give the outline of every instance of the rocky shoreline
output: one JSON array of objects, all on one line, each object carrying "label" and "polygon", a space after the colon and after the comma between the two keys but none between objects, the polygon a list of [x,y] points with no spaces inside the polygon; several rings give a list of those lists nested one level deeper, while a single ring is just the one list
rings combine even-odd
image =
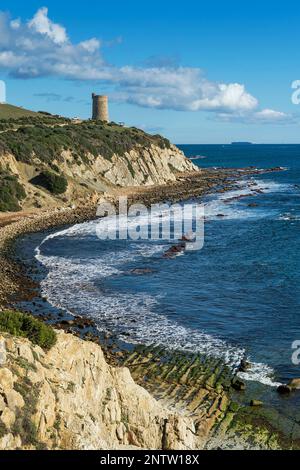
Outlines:
[{"label": "rocky shoreline", "polygon": [[[145,349],[136,347],[133,351],[119,349],[115,339],[108,336],[100,343],[107,361],[115,366],[128,367],[135,381],[144,387],[170,410],[175,404],[185,410],[184,415],[193,420],[194,430],[201,441],[201,447],[214,448],[279,448],[288,446],[283,435],[274,428],[260,411],[261,406],[255,398],[246,407],[239,395],[244,391],[244,384],[220,363],[200,356],[190,356],[177,352],[175,358],[168,355],[166,351],[150,347]],[[22,235],[95,219],[98,200],[94,197],[87,201],[79,201],[77,207],[68,207],[21,216],[19,220],[0,225],[0,310],[8,306],[12,307],[17,300],[28,300],[37,296],[38,285],[27,275],[24,266],[15,260],[14,242]],[[115,203],[119,194],[128,195],[129,203],[141,202],[147,205],[165,201],[175,202],[206,195],[211,192],[224,192],[233,189],[241,177],[264,172],[253,168],[244,169],[210,169],[195,173],[178,176],[176,183],[166,185],[130,190],[119,190],[103,197]],[[99,336],[93,334],[93,322],[76,316],[70,320],[61,319],[56,322],[56,326],[75,335],[99,344]],[[247,432],[237,440],[244,422],[247,422]],[[257,432],[258,423],[263,432]],[[276,168],[268,171],[281,171]]]},{"label": "rocky shoreline", "polygon": [[175,202],[201,196],[213,191],[226,191],[233,187],[237,178],[245,174],[244,171],[215,169],[217,170],[203,170],[197,173],[180,174],[174,183],[151,187],[119,189],[99,197],[94,195],[86,200],[80,199],[76,205],[47,210],[38,210],[24,214],[22,212],[11,217],[0,217],[0,307],[7,305],[22,297],[23,293],[27,295],[33,283],[25,274],[21,266],[17,263],[13,255],[13,244],[15,240],[25,234],[43,231],[64,226],[83,222],[94,219],[96,215],[98,201],[105,199],[115,203],[119,195],[127,195],[129,204],[139,202],[148,205],[165,201]]}]

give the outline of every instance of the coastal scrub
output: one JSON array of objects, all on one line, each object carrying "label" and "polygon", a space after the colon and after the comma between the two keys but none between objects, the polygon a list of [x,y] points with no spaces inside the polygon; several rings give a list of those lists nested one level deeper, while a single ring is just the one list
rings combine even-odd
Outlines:
[{"label": "coastal scrub", "polygon": [[36,319],[32,316],[24,313],[11,311],[0,312],[0,331],[8,333],[17,336],[29,339],[32,343],[37,345],[46,350],[48,350],[56,344],[57,336],[53,328]]}]

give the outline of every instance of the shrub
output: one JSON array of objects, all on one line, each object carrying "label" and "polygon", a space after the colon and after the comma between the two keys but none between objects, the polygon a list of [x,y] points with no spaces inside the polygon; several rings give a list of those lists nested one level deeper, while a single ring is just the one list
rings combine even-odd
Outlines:
[{"label": "shrub", "polygon": [[18,181],[17,177],[6,172],[0,172],[0,212],[13,211],[19,211],[21,208],[19,204],[19,201],[25,198],[26,194],[22,185]]},{"label": "shrub", "polygon": [[48,164],[59,158],[63,150],[69,150],[73,155],[77,155],[84,162],[88,153],[95,157],[101,155],[110,161],[114,154],[123,155],[139,145],[148,148],[153,144],[161,148],[170,148],[170,142],[159,135],[150,135],[137,128],[129,128],[120,126],[114,123],[106,123],[99,121],[86,121],[79,124],[73,124],[70,120],[53,116],[49,116],[30,117],[2,122],[3,126],[9,124],[9,128],[17,127],[17,131],[9,130],[0,135],[0,150],[10,152],[20,161],[31,164],[34,155],[43,162]]},{"label": "shrub", "polygon": [[65,177],[61,175],[56,174],[50,171],[44,171],[30,181],[30,182],[35,185],[41,186],[51,192],[52,194],[57,195],[65,193],[66,189],[67,189],[68,183]]},{"label": "shrub", "polygon": [[29,339],[34,344],[38,345],[44,349],[48,350],[55,345],[57,338],[56,332],[54,330],[51,326],[47,325],[30,315],[19,312],[8,311],[0,312],[0,331]]}]

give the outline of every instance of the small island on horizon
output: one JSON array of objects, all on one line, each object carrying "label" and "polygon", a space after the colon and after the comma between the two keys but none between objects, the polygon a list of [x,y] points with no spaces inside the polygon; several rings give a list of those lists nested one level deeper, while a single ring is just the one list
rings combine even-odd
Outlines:
[{"label": "small island on horizon", "polygon": [[252,145],[254,144],[251,142],[231,142],[231,146],[232,145],[247,146]]}]

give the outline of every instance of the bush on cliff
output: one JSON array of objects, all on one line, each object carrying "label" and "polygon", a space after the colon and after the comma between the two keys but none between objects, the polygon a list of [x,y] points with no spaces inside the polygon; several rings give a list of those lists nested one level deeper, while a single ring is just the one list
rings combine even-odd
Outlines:
[{"label": "bush on cliff", "polygon": [[51,326],[47,325],[30,315],[19,312],[8,311],[4,311],[0,313],[0,331],[8,333],[12,335],[27,338],[33,343],[47,350],[54,346],[57,340],[57,334]]},{"label": "bush on cliff", "polygon": [[17,177],[6,172],[0,172],[0,212],[13,211],[19,211],[21,208],[19,204],[19,201],[25,198],[26,194],[22,185],[18,181]]},{"label": "bush on cliff", "polygon": [[0,134],[0,152],[12,153],[18,161],[31,164],[34,156],[41,161],[48,164],[56,160],[60,160],[62,151],[69,151],[73,157],[82,162],[87,163],[87,156],[91,155],[95,158],[100,155],[110,161],[114,154],[121,155],[139,146],[149,148],[152,144],[162,149],[170,147],[170,142],[161,136],[148,134],[139,129],[123,127],[113,123],[104,123],[100,121],[85,121],[79,124],[75,124],[70,121],[59,118],[45,116],[37,118],[28,118],[21,120],[2,122],[2,126],[9,125],[12,130],[8,130]]},{"label": "bush on cliff", "polygon": [[65,177],[61,175],[56,174],[50,171],[44,171],[34,178],[30,182],[35,185],[41,186],[49,191],[55,195],[59,195],[65,193],[66,189],[67,189],[68,183]]}]

